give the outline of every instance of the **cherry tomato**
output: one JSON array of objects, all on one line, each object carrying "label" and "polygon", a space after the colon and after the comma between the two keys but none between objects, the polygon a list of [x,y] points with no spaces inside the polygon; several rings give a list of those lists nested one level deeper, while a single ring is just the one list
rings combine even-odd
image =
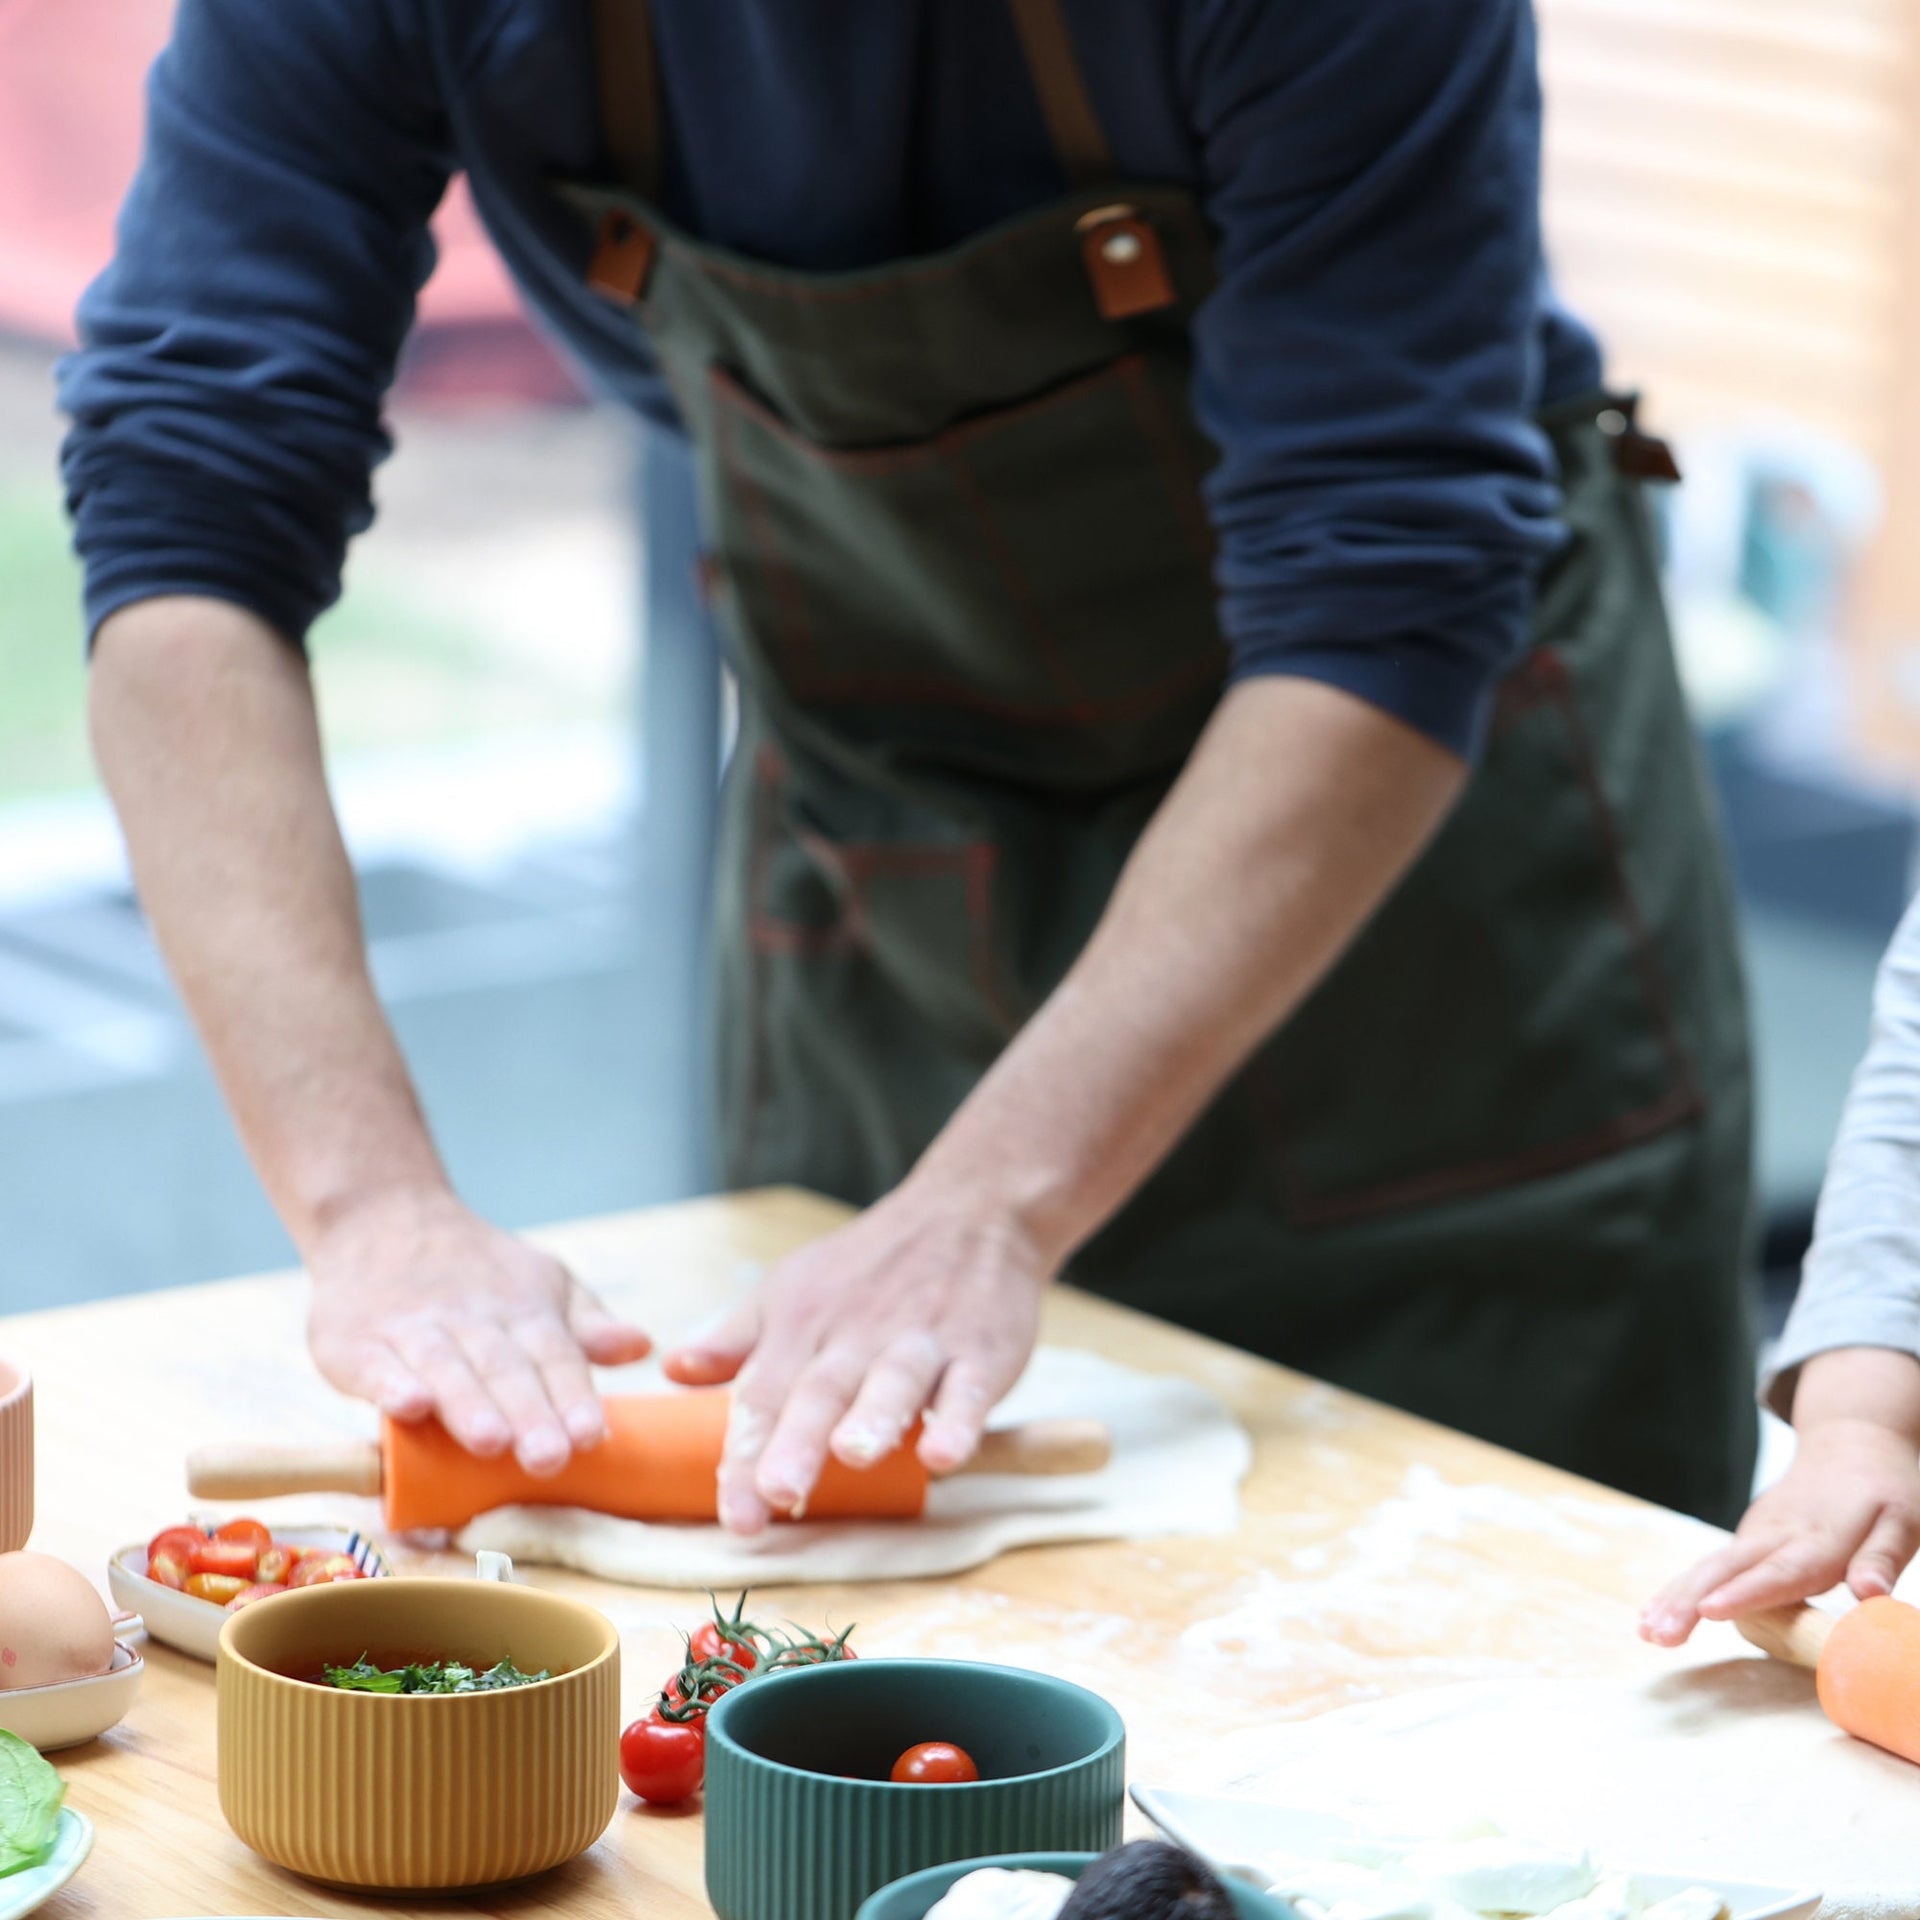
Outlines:
[{"label": "cherry tomato", "polygon": [[973,1782],[979,1779],[978,1769],[971,1757],[961,1748],[948,1742],[927,1742],[908,1749],[894,1764],[890,1777],[894,1783],[928,1784],[947,1784]]},{"label": "cherry tomato", "polygon": [[266,1597],[290,1591],[289,1587],[283,1583],[255,1582],[244,1586],[225,1603],[228,1611],[236,1611]]},{"label": "cherry tomato", "polygon": [[254,1579],[260,1550],[249,1541],[232,1541],[215,1539],[200,1539],[189,1555],[189,1563],[194,1573],[239,1578],[244,1582]]},{"label": "cherry tomato", "polygon": [[192,1571],[186,1555],[166,1546],[156,1554],[150,1553],[146,1576],[163,1586],[176,1591],[183,1590]]},{"label": "cherry tomato", "polygon": [[263,1523],[253,1518],[237,1518],[215,1528],[213,1537],[219,1541],[249,1543],[258,1552],[273,1544],[270,1529]]},{"label": "cherry tomato", "polygon": [[264,1547],[259,1554],[255,1578],[262,1584],[288,1584],[301,1559],[300,1549],[273,1542]]},{"label": "cherry tomato", "polygon": [[695,1630],[690,1639],[690,1658],[696,1662],[722,1658],[749,1672],[757,1666],[757,1652],[749,1642],[732,1638],[725,1634],[718,1622],[709,1621]]},{"label": "cherry tomato", "polygon": [[153,1537],[147,1548],[149,1561],[164,1553],[171,1553],[183,1561],[189,1558],[193,1550],[204,1542],[207,1537],[200,1529],[184,1524],[163,1529]]},{"label": "cherry tomato", "polygon": [[249,1586],[250,1582],[244,1578],[211,1572],[194,1572],[185,1581],[185,1591],[193,1597],[224,1606]]},{"label": "cherry tomato", "polygon": [[362,1578],[361,1570],[350,1556],[343,1552],[304,1555],[289,1577],[289,1584],[295,1588]]},{"label": "cherry tomato", "polygon": [[656,1806],[680,1805],[700,1791],[704,1776],[704,1735],[699,1725],[677,1725],[661,1720],[655,1711],[627,1726],[620,1738],[620,1772],[625,1785],[640,1799]]}]

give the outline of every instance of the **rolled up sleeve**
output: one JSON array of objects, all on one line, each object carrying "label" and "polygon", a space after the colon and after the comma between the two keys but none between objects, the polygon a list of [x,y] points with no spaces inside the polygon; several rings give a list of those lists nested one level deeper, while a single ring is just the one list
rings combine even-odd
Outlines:
[{"label": "rolled up sleeve", "polygon": [[1481,740],[1496,680],[1525,650],[1536,573],[1562,540],[1550,450],[1532,421],[1540,391],[1539,101],[1531,14],[1524,0],[1390,0],[1361,7],[1273,7],[1260,0],[1221,0],[1193,9],[1187,71],[1222,279],[1197,319],[1196,409],[1222,453],[1210,482],[1222,615],[1236,676],[1290,672],[1342,685],[1466,756]]},{"label": "rolled up sleeve", "polygon": [[1815,1230],[1796,1301],[1760,1384],[1764,1403],[1788,1418],[1800,1366],[1820,1352],[1851,1346],[1880,1346],[1920,1356],[1920,902],[1914,903],[1903,920],[1878,973],[1870,1043],[1852,1084],[1816,1212]]},{"label": "rolled up sleeve", "polygon": [[389,449],[380,409],[433,252],[426,225],[449,177],[445,142],[424,52],[394,0],[182,0],[174,33],[151,76],[144,157],[119,219],[115,258],[81,300],[78,349],[59,368],[60,399],[71,419],[62,465],[84,575],[89,633],[116,608],[159,593],[201,593],[245,604],[295,642],[338,593],[347,539],[371,521],[370,470]]}]

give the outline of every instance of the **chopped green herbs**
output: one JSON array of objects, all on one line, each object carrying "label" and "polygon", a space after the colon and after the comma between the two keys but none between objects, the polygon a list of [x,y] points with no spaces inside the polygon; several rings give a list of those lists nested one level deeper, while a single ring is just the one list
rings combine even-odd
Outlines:
[{"label": "chopped green herbs", "polygon": [[0,1878],[40,1863],[50,1851],[66,1789],[56,1772],[29,1743],[10,1732],[0,1730]]},{"label": "chopped green herbs", "polygon": [[394,1669],[379,1669],[364,1656],[352,1666],[328,1666],[324,1671],[326,1684],[340,1689],[385,1694],[424,1695],[474,1693],[529,1685],[552,1677],[548,1668],[529,1674],[518,1669],[511,1659],[504,1659],[484,1672],[455,1662],[417,1663]]}]

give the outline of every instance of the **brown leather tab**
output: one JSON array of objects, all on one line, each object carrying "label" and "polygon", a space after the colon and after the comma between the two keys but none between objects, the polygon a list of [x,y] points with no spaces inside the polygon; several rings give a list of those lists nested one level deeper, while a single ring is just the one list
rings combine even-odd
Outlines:
[{"label": "brown leather tab", "polygon": [[1078,221],[1084,263],[1102,318],[1118,320],[1172,306],[1177,298],[1162,243],[1150,223],[1132,207],[1118,206],[1095,210]]},{"label": "brown leather tab", "polygon": [[643,294],[655,252],[654,233],[630,215],[618,208],[608,210],[602,219],[595,249],[586,277],[589,289],[627,305],[636,304]]},{"label": "brown leather tab", "polygon": [[1678,484],[1683,476],[1668,442],[1631,429],[1613,439],[1613,459],[1617,471],[1632,478]]},{"label": "brown leather tab", "polygon": [[1638,428],[1635,398],[1627,397],[1607,406],[1595,416],[1595,424],[1608,441],[1615,471],[1635,479],[1676,483],[1683,477],[1668,443]]}]

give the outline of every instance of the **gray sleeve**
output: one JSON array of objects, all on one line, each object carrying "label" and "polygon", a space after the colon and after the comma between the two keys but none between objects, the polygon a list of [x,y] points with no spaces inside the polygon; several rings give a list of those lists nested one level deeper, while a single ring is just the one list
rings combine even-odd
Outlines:
[{"label": "gray sleeve", "polygon": [[1787,1418],[1800,1365],[1819,1352],[1852,1345],[1890,1348],[1920,1356],[1920,899],[1903,918],[1878,973],[1870,1044],[1852,1083],[1817,1208],[1813,1240],[1792,1312],[1760,1385],[1768,1408]]}]

